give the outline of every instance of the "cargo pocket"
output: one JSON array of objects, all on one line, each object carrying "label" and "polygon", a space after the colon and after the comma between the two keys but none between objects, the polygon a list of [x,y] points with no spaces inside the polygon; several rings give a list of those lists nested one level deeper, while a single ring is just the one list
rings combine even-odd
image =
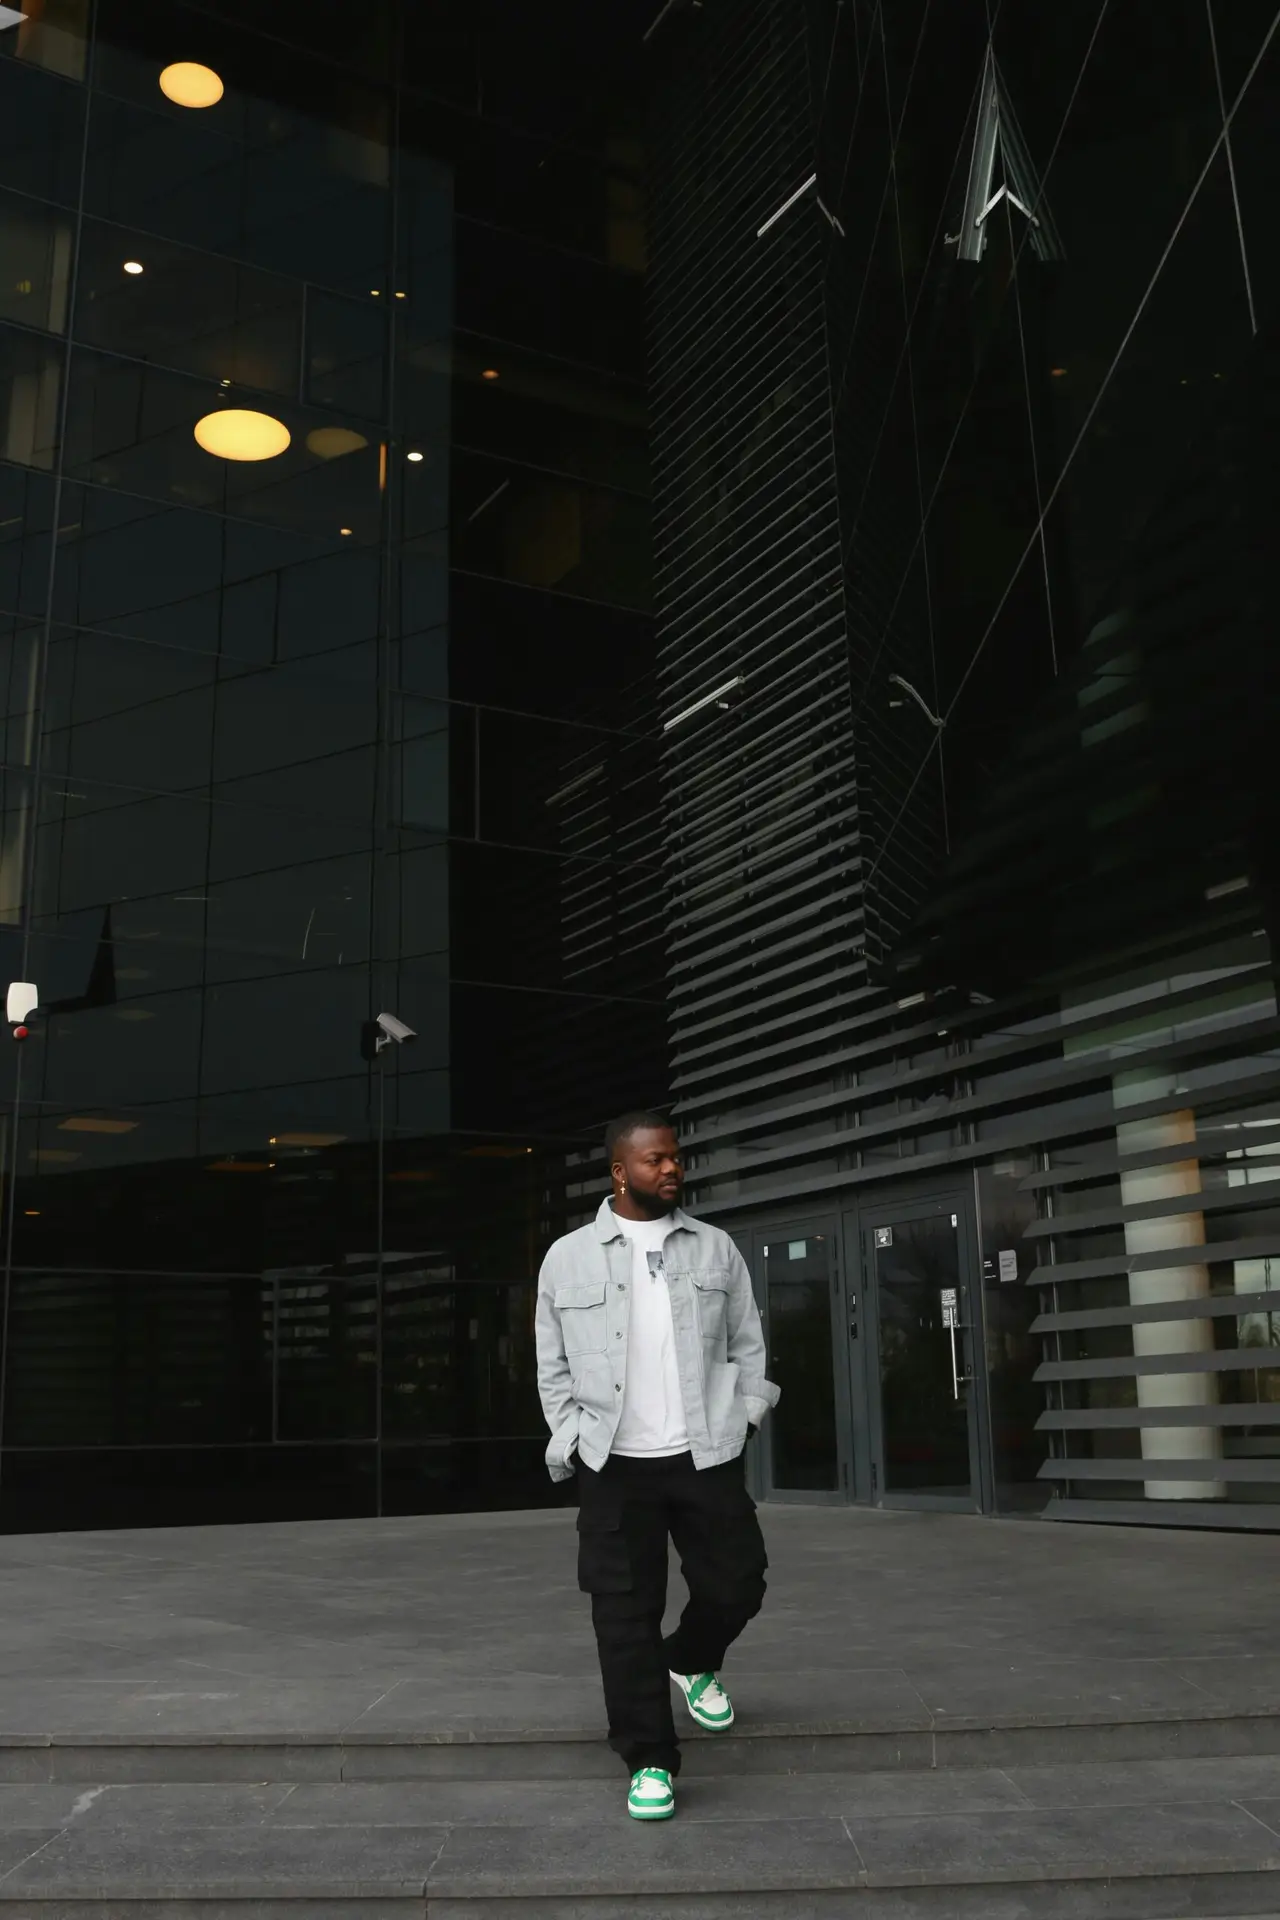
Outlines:
[{"label": "cargo pocket", "polygon": [[747,1510],[735,1510],[721,1521],[713,1553],[716,1583],[725,1606],[749,1618],[759,1611],[765,1595],[768,1559],[762,1532],[754,1507],[748,1500]]},{"label": "cargo pocket", "polygon": [[610,1594],[631,1592],[633,1585],[632,1567],[626,1539],[618,1519],[580,1511],[577,1522],[579,1541],[578,1564],[579,1589],[586,1594]]}]

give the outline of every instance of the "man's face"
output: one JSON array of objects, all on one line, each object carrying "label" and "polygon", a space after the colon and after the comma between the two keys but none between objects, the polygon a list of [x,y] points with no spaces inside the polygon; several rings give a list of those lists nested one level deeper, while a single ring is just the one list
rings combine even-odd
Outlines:
[{"label": "man's face", "polygon": [[619,1145],[613,1171],[616,1179],[621,1173],[628,1193],[639,1205],[659,1215],[669,1212],[680,1203],[684,1185],[683,1162],[675,1134],[670,1128],[639,1129]]}]

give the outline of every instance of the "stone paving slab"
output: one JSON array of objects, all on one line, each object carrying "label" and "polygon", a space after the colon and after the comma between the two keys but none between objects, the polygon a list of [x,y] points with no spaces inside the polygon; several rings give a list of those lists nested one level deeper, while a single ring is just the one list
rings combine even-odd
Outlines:
[{"label": "stone paving slab", "polygon": [[[463,1674],[579,1680],[594,1673],[588,1602],[577,1590],[572,1510],[8,1538],[2,1542],[6,1605],[0,1624],[0,1680],[81,1679],[216,1691],[231,1677],[253,1686],[368,1681],[363,1711],[398,1681],[452,1688]],[[754,1678],[803,1671],[838,1680],[848,1698],[859,1674],[905,1675],[924,1703],[959,1708],[957,1690],[1016,1673],[1071,1692],[1072,1672],[1141,1663],[1137,1691],[1184,1682],[1212,1701],[1280,1704],[1280,1671],[1272,1599],[1280,1572],[1280,1540],[1268,1536],[1077,1526],[947,1515],[765,1505],[761,1510],[771,1555],[769,1602],[733,1657],[736,1671]]]},{"label": "stone paving slab", "polygon": [[295,1898],[389,1898],[428,1888],[441,1897],[607,1895],[625,1886],[634,1893],[952,1885],[1098,1877],[1280,1875],[1279,1761],[1116,1767],[1093,1781],[1091,1769],[846,1777],[838,1775],[681,1783],[679,1816],[666,1827],[639,1827],[625,1817],[622,1772],[609,1783],[486,1782],[437,1790],[402,1786],[190,1787],[166,1785],[90,1789],[73,1795],[60,1786],[0,1788],[0,1899],[50,1893],[66,1899],[232,1898],[286,1891]]},{"label": "stone paving slab", "polygon": [[[602,1737],[603,1708],[598,1679],[590,1669],[565,1675],[473,1673],[464,1658],[449,1673],[427,1680],[314,1677],[309,1680],[246,1680],[239,1675],[187,1672],[143,1682],[31,1676],[0,1678],[0,1743],[9,1746],[67,1740],[91,1743],[235,1742],[364,1744],[489,1739],[592,1740]],[[1280,1715],[1280,1692],[1263,1673],[1253,1685],[1246,1655],[1225,1684],[1216,1661],[1212,1687],[1185,1678],[1167,1663],[1150,1661],[1033,1663],[975,1672],[917,1673],[887,1667],[846,1670],[796,1667],[789,1675],[755,1672],[745,1661],[725,1668],[743,1733],[753,1735],[932,1731]]]},{"label": "stone paving slab", "polygon": [[[505,1781],[189,1785],[162,1783],[84,1787],[51,1784],[0,1786],[0,1832],[95,1827],[197,1828],[467,1825],[614,1825],[621,1817],[624,1780],[615,1762],[607,1779],[562,1781],[533,1778]],[[1239,1804],[1259,1823],[1276,1829],[1280,1804],[1280,1756],[1096,1766],[885,1773],[686,1778],[679,1787],[681,1823],[753,1819],[903,1819],[980,1814]]]},{"label": "stone paving slab", "polygon": [[427,1893],[430,1898],[541,1897],[677,1894],[1000,1885],[1120,1879],[1273,1876],[1280,1884],[1280,1835],[1239,1807],[1225,1804],[889,1817],[681,1820],[657,1828],[637,1826],[620,1813],[604,1824],[288,1825],[275,1821],[236,1828],[234,1846],[217,1826],[85,1825],[59,1830],[23,1829],[0,1837],[0,1902],[56,1896],[62,1900],[227,1899],[264,1896],[351,1900]]}]

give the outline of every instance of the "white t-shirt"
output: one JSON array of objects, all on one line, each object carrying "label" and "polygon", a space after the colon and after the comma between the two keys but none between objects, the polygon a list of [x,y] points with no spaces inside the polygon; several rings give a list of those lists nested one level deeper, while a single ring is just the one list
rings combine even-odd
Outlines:
[{"label": "white t-shirt", "polygon": [[627,1456],[674,1456],[690,1449],[678,1371],[669,1288],[663,1266],[663,1244],[674,1223],[669,1215],[657,1220],[629,1220],[615,1213],[615,1222],[631,1242],[632,1274],[627,1366],[621,1414],[611,1452]]}]

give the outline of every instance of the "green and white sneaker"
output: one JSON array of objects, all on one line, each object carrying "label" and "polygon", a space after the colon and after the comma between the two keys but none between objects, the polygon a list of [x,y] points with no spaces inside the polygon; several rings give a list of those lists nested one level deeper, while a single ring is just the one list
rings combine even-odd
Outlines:
[{"label": "green and white sneaker", "polygon": [[684,1693],[691,1715],[698,1725],[710,1732],[726,1731],[734,1725],[734,1710],[730,1699],[714,1673],[708,1672],[694,1675],[671,1674],[671,1678]]},{"label": "green and white sneaker", "polygon": [[671,1772],[657,1768],[642,1768],[633,1775],[628,1797],[628,1812],[633,1819],[645,1821],[659,1821],[671,1818],[675,1812],[675,1800]]}]

